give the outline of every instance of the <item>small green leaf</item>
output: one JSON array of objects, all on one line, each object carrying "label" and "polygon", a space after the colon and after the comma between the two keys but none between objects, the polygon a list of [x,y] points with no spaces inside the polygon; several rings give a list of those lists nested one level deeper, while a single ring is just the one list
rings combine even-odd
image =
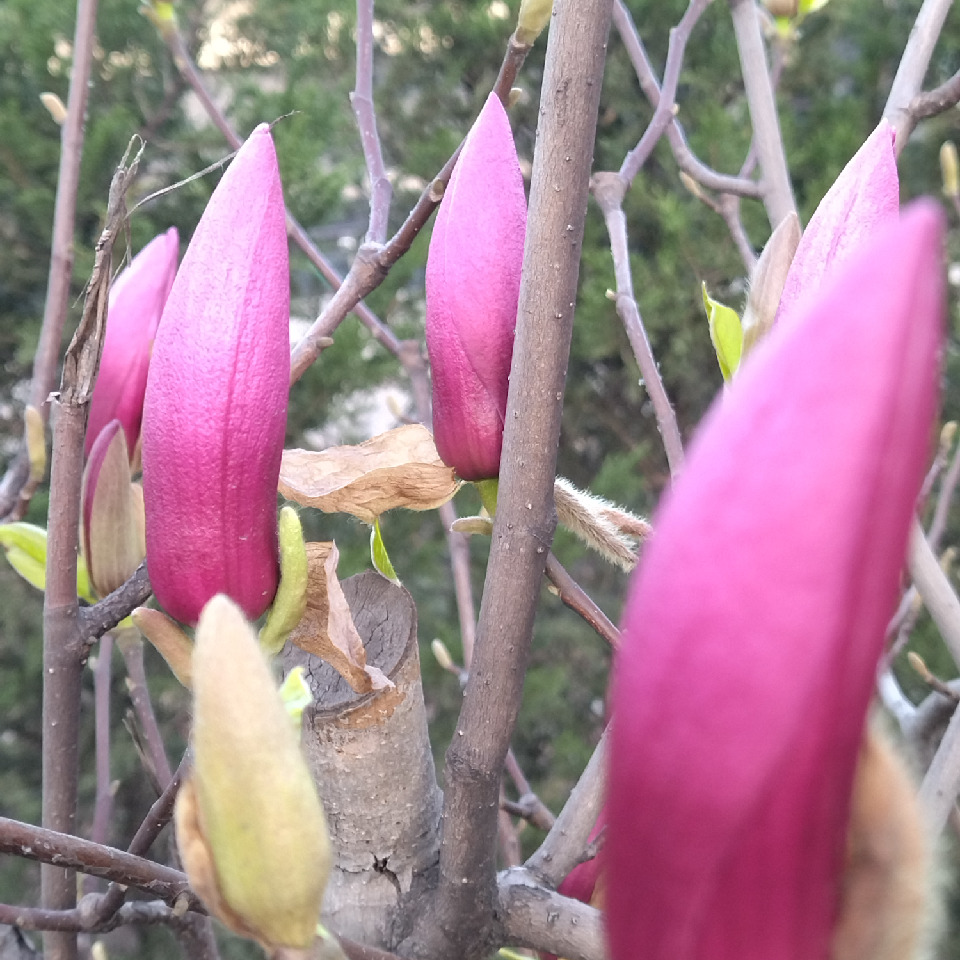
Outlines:
[{"label": "small green leaf", "polygon": [[280,652],[289,634],[300,621],[305,613],[308,575],[308,564],[301,522],[295,509],[287,504],[280,511],[278,526],[280,553],[280,579],[276,595],[258,637],[264,652],[271,656]]},{"label": "small green leaf", "polygon": [[739,367],[743,343],[743,333],[740,319],[736,311],[714,300],[709,296],[705,283],[702,283],[702,296],[708,320],[710,336],[716,352],[720,368],[725,382],[729,382]]},{"label": "small green leaf", "polygon": [[379,523],[379,518],[375,518],[371,534],[370,548],[372,561],[375,568],[387,579],[399,586],[400,582],[386,549],[382,536]]},{"label": "small green leaf", "polygon": [[475,481],[481,501],[483,507],[487,512],[491,518],[495,516],[498,494],[498,478]]},{"label": "small green leaf", "polygon": [[805,16],[818,11],[827,5],[830,0],[799,0],[798,9],[799,16]]},{"label": "small green leaf", "polygon": [[[47,532],[44,528],[24,522],[17,522],[8,524],[0,525],[0,544],[6,552],[7,560],[16,572],[35,588],[41,591],[45,590],[45,574],[47,547]],[[86,567],[82,557],[78,557],[77,572],[77,595],[89,603],[95,602]]]},{"label": "small green leaf", "polygon": [[313,695],[305,679],[305,672],[303,666],[297,666],[286,676],[280,688],[279,692],[285,708],[299,732],[303,712],[313,701]]}]

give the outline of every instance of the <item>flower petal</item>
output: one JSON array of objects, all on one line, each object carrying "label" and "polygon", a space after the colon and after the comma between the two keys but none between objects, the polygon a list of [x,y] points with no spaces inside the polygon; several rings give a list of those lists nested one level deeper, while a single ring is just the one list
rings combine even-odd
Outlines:
[{"label": "flower petal", "polygon": [[943,327],[942,220],[932,205],[920,205],[856,256],[805,316],[773,331],[700,431],[684,472],[660,514],[625,612],[622,649],[615,664],[606,890],[612,957],[657,960],[818,960],[827,956],[836,910],[853,771],[887,621],[894,608],[910,522],[926,465],[937,394],[937,360]]}]

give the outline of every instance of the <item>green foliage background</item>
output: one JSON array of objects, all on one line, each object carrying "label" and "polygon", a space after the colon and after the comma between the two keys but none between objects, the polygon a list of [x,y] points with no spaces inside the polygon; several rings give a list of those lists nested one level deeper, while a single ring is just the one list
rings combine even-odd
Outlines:
[{"label": "green foliage background", "polygon": [[[277,0],[239,4],[211,0],[177,8],[191,49],[202,54],[209,81],[241,133],[282,116],[275,133],[288,204],[327,256],[344,271],[365,231],[367,206],[362,155],[347,97],[353,85],[355,12],[345,0]],[[73,22],[69,6],[50,0],[5,0],[0,6],[0,441],[8,451],[19,434],[23,397],[43,309],[60,133],[38,99],[43,90],[67,96]],[[468,129],[496,76],[518,2],[380,0],[375,94],[384,153],[394,181],[393,229]],[[689,435],[721,385],[699,299],[701,280],[718,299],[739,306],[744,288],[743,267],[720,218],[684,190],[669,150],[661,143],[626,198],[633,273],[641,312],[685,434]],[[77,218],[74,292],[78,297],[90,269],[111,173],[134,132],[148,142],[137,197],[186,178],[229,152],[173,69],[166,49],[132,0],[102,0]],[[802,37],[787,56],[779,93],[783,132],[803,221],[877,121],[920,0],[836,0],[804,24]],[[666,461],[627,340],[606,291],[615,285],[602,219],[592,203],[588,214],[559,466],[575,482],[641,512],[651,512],[667,478]],[[590,630],[544,590],[514,750],[546,804],[558,810],[601,731],[609,651]],[[0,564],[0,814],[39,822],[40,598]],[[400,368],[351,316],[337,333],[335,344],[293,389],[288,440],[294,446],[317,439],[363,440],[374,414],[381,430],[392,424],[376,385],[407,391]],[[720,171],[737,172],[749,147],[750,130],[727,5],[714,3],[693,34],[678,95],[681,118],[695,153]],[[456,613],[439,522],[431,513],[386,516],[382,529],[398,572],[418,602],[426,690],[438,760],[451,733],[460,696],[456,681],[433,662],[428,641],[439,636],[460,659]],[[620,42],[612,34],[595,152],[597,169],[617,169],[652,115]],[[402,337],[421,337],[428,228],[367,303]],[[112,840],[123,846],[152,799],[123,720],[128,708],[118,660],[114,704],[117,816]],[[182,185],[138,210],[131,223],[132,250],[174,223],[185,245],[217,178],[211,174]],[[956,133],[956,111],[922,125],[902,156],[903,199],[940,190],[937,151],[943,139]],[[561,532],[555,547],[560,559],[615,620],[627,581]],[[367,529],[353,520],[303,511],[308,536],[339,541],[343,576],[367,568]],[[668,33],[687,5],[681,0],[628,0],[656,69],[662,70]],[[532,159],[544,39],[539,40],[518,81],[522,96],[511,114],[521,159]],[[155,698],[174,756],[187,730],[187,699],[158,660],[150,659]],[[330,291],[301,254],[292,253],[293,316],[312,320]],[[35,866],[5,857],[0,864],[0,901],[30,903],[37,897]],[[115,937],[110,956],[165,957],[171,945],[164,932]],[[927,85],[941,81],[957,69],[960,29],[955,17],[940,40]],[[757,248],[769,229],[760,204],[744,202],[744,221]],[[921,622],[918,639],[932,665],[950,673],[929,624]],[[92,745],[86,743],[81,826],[90,826]],[[476,595],[482,588],[486,543],[471,543]],[[457,497],[460,513],[477,512],[476,496],[469,489]],[[225,956],[255,956],[249,948],[231,940]],[[946,394],[946,415],[958,415],[956,389]],[[43,496],[32,505],[30,519],[44,523]],[[91,690],[87,689],[85,736],[91,741]],[[956,342],[951,340],[947,371],[957,373]],[[539,839],[530,827],[522,834],[527,850]],[[75,302],[66,336],[80,315]]]}]

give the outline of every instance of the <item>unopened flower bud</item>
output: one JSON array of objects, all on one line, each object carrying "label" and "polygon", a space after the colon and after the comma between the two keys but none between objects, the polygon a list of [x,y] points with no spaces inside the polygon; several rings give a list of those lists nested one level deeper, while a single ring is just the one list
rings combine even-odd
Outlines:
[{"label": "unopened flower bud", "polygon": [[526,220],[526,208],[522,176],[507,116],[498,98],[491,94],[467,137],[437,214],[426,267],[427,318],[426,335],[433,379],[434,435],[439,456],[464,480],[480,480],[498,477],[518,303]]},{"label": "unopened flower bud", "polygon": [[289,378],[289,274],[284,204],[275,151],[268,127],[260,126],[243,145],[212,196],[188,248],[170,294],[157,335],[148,381],[143,424],[143,476],[147,521],[148,564],[155,595],[167,612],[183,622],[195,623],[204,604],[218,591],[230,595],[251,619],[260,616],[273,600],[278,585],[277,488],[285,429]]},{"label": "unopened flower bud", "polygon": [[194,719],[194,771],[181,789],[176,808],[177,841],[191,885],[211,912],[234,931],[259,941],[268,951],[279,947],[306,948],[313,942],[331,860],[325,817],[311,775],[300,752],[297,735],[282,702],[255,635],[239,608],[228,598],[219,594],[206,605],[197,628],[193,667]]},{"label": "unopened flower bud", "polygon": [[172,227],[144,247],[111,285],[107,321],[101,358],[90,406],[85,447],[88,457],[99,434],[111,420],[118,419],[123,426],[128,452],[133,458],[139,439],[149,365],[154,337],[176,273],[179,250],[179,236],[176,228]]}]

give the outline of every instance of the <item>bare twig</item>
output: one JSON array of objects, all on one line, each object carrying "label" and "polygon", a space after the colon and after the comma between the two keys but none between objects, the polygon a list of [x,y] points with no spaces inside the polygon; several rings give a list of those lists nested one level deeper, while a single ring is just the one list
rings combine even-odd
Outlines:
[{"label": "bare twig", "polygon": [[565,372],[567,364],[600,87],[612,0],[557,0],[549,34],[517,322],[501,462],[500,489],[475,652],[455,737],[447,753],[439,878],[435,899],[417,921],[412,951],[469,958],[481,956],[490,943],[496,896],[494,865],[500,778],[519,704],[538,591],[555,525],[552,501]]},{"label": "bare twig", "polygon": [[94,815],[90,838],[95,843],[103,844],[107,842],[113,807],[113,795],[110,770],[110,694],[112,671],[113,637],[109,632],[101,638],[94,672],[96,781]]},{"label": "bare twig", "polygon": [[525,864],[527,870],[548,885],[555,888],[578,863],[603,806],[603,787],[609,736],[609,727],[601,738],[588,764],[549,833],[540,847]]},{"label": "bare twig", "polygon": [[524,812],[515,815],[521,816],[539,829],[547,831],[552,828],[556,819],[552,813],[533,791],[529,782],[523,772],[511,747],[506,754],[505,767],[519,794],[519,798],[515,806]]},{"label": "bare twig", "polygon": [[546,575],[557,590],[560,598],[563,603],[578,614],[604,639],[614,648],[619,644],[619,631],[606,615],[576,582],[551,551],[548,555],[546,566]]},{"label": "bare twig", "polygon": [[950,510],[960,477],[960,443],[958,443],[945,474],[941,482],[933,514],[927,534],[927,539],[934,554],[938,551],[940,543],[945,531]]},{"label": "bare twig", "polygon": [[361,137],[362,146],[371,187],[370,215],[366,241],[372,243],[381,243],[385,240],[392,190],[386,171],[377,130],[376,115],[373,100],[373,0],[357,0],[357,56],[355,89],[350,98]]},{"label": "bare twig", "polygon": [[960,787],[960,710],[954,710],[939,747],[921,785],[920,792],[920,800],[926,814],[925,821],[933,835],[938,835],[953,810]]},{"label": "bare twig", "polygon": [[652,119],[636,147],[627,154],[620,168],[620,175],[630,184],[652,152],[655,146],[675,118],[675,99],[686,46],[693,28],[712,0],[691,0],[679,24],[670,31],[667,56],[662,83]]},{"label": "bare twig", "polygon": [[756,0],[729,0],[747,98],[764,184],[763,200],[771,227],[776,227],[788,214],[797,212],[786,162],[775,100],[773,84],[767,61]]},{"label": "bare twig", "polygon": [[[98,0],[77,0],[73,55],[66,118],[61,131],[61,149],[52,232],[52,247],[44,314],[33,369],[29,403],[39,410],[45,424],[49,419],[50,408],[49,397],[55,386],[62,336],[67,313],[74,261],[73,246],[74,230],[87,101],[88,97]],[[23,509],[25,505],[18,502],[21,490],[29,477],[29,461],[25,439],[0,484],[0,518],[5,517],[16,507]]]},{"label": "bare twig", "polygon": [[189,909],[203,909],[190,888],[185,874],[141,857],[57,831],[53,831],[0,817],[0,852],[80,871],[87,874],[144,890],[172,905],[184,897]]},{"label": "bare twig", "polygon": [[914,122],[943,112],[960,102],[960,70],[951,77],[951,78],[932,90],[918,94],[910,103],[909,112]]},{"label": "bare twig", "polygon": [[605,960],[602,917],[600,911],[578,901],[567,898],[540,885],[534,877],[522,867],[503,872],[499,877],[500,916],[502,920],[504,940],[509,943],[540,948],[571,960]]},{"label": "bare twig", "polygon": [[[747,177],[725,175],[713,170],[695,156],[687,142],[681,125],[671,109],[672,120],[666,129],[667,139],[679,168],[696,182],[709,189],[724,193],[757,198],[762,195],[762,185]],[[614,5],[613,20],[636,73],[642,90],[655,110],[659,107],[661,92],[659,83],[629,12],[622,0],[617,0]]]},{"label": "bare twig", "polygon": [[960,603],[926,538],[919,523],[915,521],[911,534],[908,557],[909,571],[920,594],[956,664],[960,665]]},{"label": "bare twig", "polygon": [[90,917],[83,906],[68,910],[53,910],[0,904],[0,923],[18,927],[23,930],[104,933],[123,925],[144,925],[167,924],[175,926],[183,922],[184,918],[181,912],[161,901],[139,902],[126,904],[110,917],[100,922]]},{"label": "bare twig", "polygon": [[598,173],[593,176],[593,193],[602,210],[609,235],[617,285],[616,307],[627,333],[639,367],[644,386],[652,402],[671,473],[675,477],[682,468],[684,458],[682,440],[674,411],[668,397],[645,330],[633,290],[626,230],[626,219],[622,205],[626,187],[624,179],[618,173]]},{"label": "bare twig", "polygon": [[146,682],[143,655],[143,643],[138,630],[124,628],[116,638],[124,661],[127,673],[127,688],[146,746],[146,753],[152,773],[162,791],[169,784],[173,776]]},{"label": "bare twig", "polygon": [[88,651],[93,642],[107,631],[115,627],[137,607],[146,602],[152,592],[145,561],[137,569],[126,583],[91,607],[80,609],[79,614],[78,638]]},{"label": "bare twig", "polygon": [[952,5],[952,0],[924,0],[913,27],[895,76],[884,110],[883,116],[893,124],[896,132],[895,149],[899,155],[909,138],[919,117],[911,112],[913,100],[920,92],[933,51],[947,15]]},{"label": "bare twig", "polygon": [[[78,733],[83,647],[78,635],[79,615],[76,580],[83,441],[87,409],[100,357],[110,283],[112,246],[125,216],[125,193],[136,171],[137,158],[128,166],[126,153],[111,183],[104,229],[96,247],[95,260],[81,321],[65,356],[52,460],[44,612],[43,661],[44,665],[42,767],[43,794],[42,815],[44,826],[67,833],[75,832],[78,766]],[[77,899],[73,872],[59,865],[41,868],[42,905],[47,909],[71,909]],[[44,937],[47,960],[72,960],[76,955],[76,940],[68,935]]]}]

